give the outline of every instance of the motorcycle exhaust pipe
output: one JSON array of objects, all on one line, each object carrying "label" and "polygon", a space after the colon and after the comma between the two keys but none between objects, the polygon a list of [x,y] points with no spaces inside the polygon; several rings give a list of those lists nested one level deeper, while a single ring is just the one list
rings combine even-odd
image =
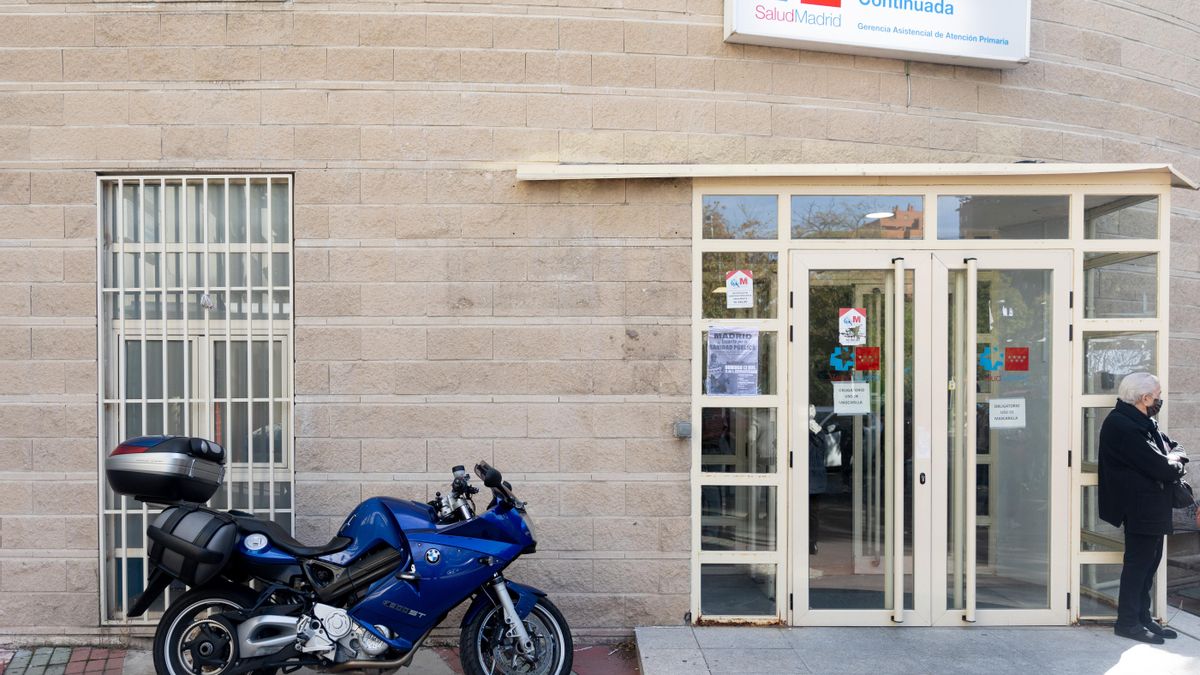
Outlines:
[{"label": "motorcycle exhaust pipe", "polygon": [[344,662],[331,667],[325,672],[334,673],[343,673],[351,671],[371,670],[376,671],[405,667],[409,665],[417,652],[436,626],[430,628],[415,642],[410,650],[402,657],[392,660],[385,661],[377,660],[353,660]]}]

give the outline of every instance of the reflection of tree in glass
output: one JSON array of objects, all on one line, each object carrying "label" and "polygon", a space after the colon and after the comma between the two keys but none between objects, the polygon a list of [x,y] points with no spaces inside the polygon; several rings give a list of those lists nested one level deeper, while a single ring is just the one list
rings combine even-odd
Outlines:
[{"label": "reflection of tree in glass", "polygon": [[709,197],[704,200],[702,215],[705,229],[704,237],[714,239],[767,239],[775,237],[775,205],[767,200],[746,198],[729,198],[733,203],[727,203],[719,197]]},{"label": "reflection of tree in glass", "polygon": [[[769,318],[775,316],[775,285],[777,253],[706,253],[702,256],[703,314],[705,318]],[[753,277],[754,308],[746,309],[727,309],[724,291],[727,273],[735,270],[749,270]]]},{"label": "reflection of tree in glass", "polygon": [[810,203],[803,213],[792,213],[793,236],[804,238],[881,238],[882,230],[879,220],[867,220],[865,214],[878,210],[870,201],[862,200],[853,201],[840,198],[830,200],[824,205]]}]

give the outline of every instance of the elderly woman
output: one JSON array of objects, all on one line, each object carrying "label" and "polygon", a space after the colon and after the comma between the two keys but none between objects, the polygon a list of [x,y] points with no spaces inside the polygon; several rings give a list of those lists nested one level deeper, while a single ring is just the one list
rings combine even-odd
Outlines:
[{"label": "elderly woman", "polygon": [[1183,472],[1187,457],[1177,444],[1160,431],[1154,417],[1162,407],[1162,391],[1157,378],[1149,373],[1135,373],[1124,377],[1119,386],[1116,406],[1103,423],[1099,439],[1099,514],[1102,519],[1125,530],[1125,548],[1118,603],[1118,618],[1114,630],[1117,635],[1152,644],[1162,644],[1166,639],[1178,637],[1176,632],[1155,622],[1151,614],[1151,589],[1163,552],[1164,536],[1172,532],[1172,500],[1170,486]]}]

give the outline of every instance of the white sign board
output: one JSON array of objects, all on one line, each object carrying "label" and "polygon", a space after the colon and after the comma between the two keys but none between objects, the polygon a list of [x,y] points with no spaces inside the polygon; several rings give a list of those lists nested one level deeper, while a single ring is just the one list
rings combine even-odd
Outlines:
[{"label": "white sign board", "polygon": [[1007,398],[1005,399],[989,399],[989,425],[991,429],[1024,429],[1026,425],[1026,398]]},{"label": "white sign board", "polygon": [[865,345],[867,340],[867,317],[865,308],[840,308],[838,321],[839,343],[844,346],[852,346]]},{"label": "white sign board", "polygon": [[725,40],[733,42],[997,68],[1013,68],[1029,60],[1030,0],[725,0]]},{"label": "white sign board", "polygon": [[870,414],[870,384],[865,382],[833,382],[834,413],[838,415],[861,415]]},{"label": "white sign board", "polygon": [[751,270],[733,270],[726,273],[726,307],[729,309],[754,307],[753,287],[753,275]]}]

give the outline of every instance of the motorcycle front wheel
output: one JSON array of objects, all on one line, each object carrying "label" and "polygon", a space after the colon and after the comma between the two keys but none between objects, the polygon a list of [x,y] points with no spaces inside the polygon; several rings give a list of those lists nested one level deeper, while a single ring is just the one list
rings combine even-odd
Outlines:
[{"label": "motorcycle front wheel", "polygon": [[505,623],[503,609],[497,605],[480,613],[464,626],[460,636],[460,658],[466,675],[570,675],[573,662],[573,644],[569,628],[560,611],[546,597],[541,597],[523,621],[533,643],[533,656],[522,654],[514,639],[507,636],[508,629]]}]

